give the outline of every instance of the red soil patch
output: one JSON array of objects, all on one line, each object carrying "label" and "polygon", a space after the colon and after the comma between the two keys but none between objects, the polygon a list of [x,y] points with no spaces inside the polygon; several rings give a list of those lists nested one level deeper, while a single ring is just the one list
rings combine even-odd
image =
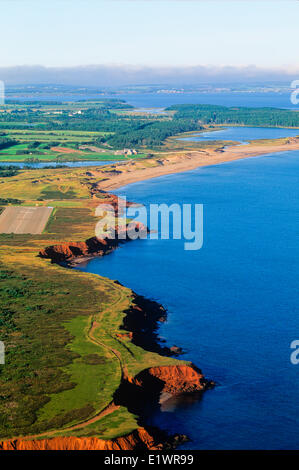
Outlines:
[{"label": "red soil patch", "polygon": [[51,149],[52,151],[61,153],[66,154],[71,154],[75,153],[82,154],[83,152],[79,150],[69,148],[65,147],[51,147]]}]

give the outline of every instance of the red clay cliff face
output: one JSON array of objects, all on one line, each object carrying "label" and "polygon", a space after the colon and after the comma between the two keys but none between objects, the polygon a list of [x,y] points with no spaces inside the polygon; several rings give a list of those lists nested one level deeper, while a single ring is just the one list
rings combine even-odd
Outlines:
[{"label": "red clay cliff face", "polygon": [[[111,440],[105,440],[94,437],[87,438],[65,437],[61,437],[46,439],[14,439],[0,442],[0,450],[162,450],[176,447],[181,442],[186,440],[186,436],[175,435],[170,439],[167,435],[160,431],[150,432],[144,428],[140,427],[130,434]],[[206,380],[200,370],[192,364],[190,365],[178,365],[155,367],[147,369],[138,374],[135,378],[128,379],[127,384],[131,388],[127,390],[134,401],[134,391],[131,396],[133,389],[137,390],[148,395],[158,395],[161,393],[168,393],[172,395],[178,395],[186,393],[191,393],[204,390],[211,387],[213,383]],[[126,396],[126,387],[121,390]],[[128,397],[122,396],[125,404]],[[137,395],[138,402],[142,395]]]},{"label": "red clay cliff face", "polygon": [[203,391],[210,387],[214,384],[206,379],[198,368],[192,364],[190,365],[178,365],[155,367],[147,369],[138,374],[131,382],[136,385],[145,389],[154,388],[159,389],[159,393],[168,393],[172,395],[178,395],[187,393],[191,393],[199,391]]},{"label": "red clay cliff face", "polygon": [[143,428],[138,428],[137,430],[128,435],[111,440],[105,440],[94,437],[90,438],[61,437],[46,439],[34,440],[18,439],[0,442],[0,450],[139,450],[147,450],[160,450],[163,448],[163,444],[155,441],[154,437],[149,432]]},{"label": "red clay cliff face", "polygon": [[150,408],[154,409],[158,407],[173,396],[182,396],[188,394],[200,393],[214,386],[214,383],[206,379],[198,368],[191,363],[188,364],[153,367],[142,371],[135,377],[129,377],[124,380],[114,395],[114,404],[124,406],[132,413],[141,417],[140,424],[143,425],[146,419],[144,411]]},{"label": "red clay cliff face", "polygon": [[46,258],[51,259],[54,263],[67,262],[71,262],[74,258],[94,256],[96,255],[100,256],[105,254],[113,249],[117,246],[116,240],[100,240],[95,237],[89,239],[84,242],[73,242],[65,243],[57,245],[53,245],[41,250],[39,254],[41,258]]},{"label": "red clay cliff face", "polygon": [[[149,431],[144,428],[143,414],[144,400],[158,405],[162,393],[174,396],[203,391],[214,386],[213,382],[206,380],[200,370],[192,364],[180,364],[167,366],[153,367],[142,371],[135,377],[126,378],[115,393],[114,398],[114,404],[126,406],[131,412],[140,416],[139,428],[125,436],[110,440],[105,440],[94,437],[87,438],[67,437],[61,437],[46,439],[31,439],[22,438],[0,442],[0,450],[140,450],[144,449],[159,450],[177,446],[186,436],[174,436],[171,441],[168,436],[160,431]],[[159,305],[140,297],[136,296],[134,304],[127,312],[124,321],[124,333],[119,333],[119,337],[126,336],[133,342],[147,350],[159,352],[164,355],[169,355],[169,351],[157,349],[156,326],[157,321],[166,320],[165,310]],[[94,256],[102,256],[109,253],[121,243],[133,239],[128,235],[127,227],[118,227],[117,232],[119,237],[102,239],[93,237],[83,242],[73,242],[54,245],[45,248],[40,251],[40,257],[51,259],[52,262],[73,264]],[[147,233],[148,229],[144,225],[137,222],[130,230]],[[114,198],[108,202],[116,205]]]},{"label": "red clay cliff face", "polygon": [[125,227],[116,227],[116,234],[115,238],[110,238],[100,239],[96,237],[93,237],[83,242],[71,242],[54,245],[44,248],[39,252],[39,256],[43,258],[51,259],[53,263],[71,262],[76,259],[98,256],[102,256],[109,253],[116,248],[122,242],[129,241],[134,238],[130,236],[130,232],[137,232],[144,236],[147,234],[148,230],[143,224],[136,222],[130,224],[129,228]]}]

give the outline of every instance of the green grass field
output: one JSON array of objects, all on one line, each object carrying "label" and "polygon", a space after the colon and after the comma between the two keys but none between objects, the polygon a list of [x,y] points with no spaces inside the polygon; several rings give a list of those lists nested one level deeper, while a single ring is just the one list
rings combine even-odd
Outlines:
[{"label": "green grass field", "polygon": [[[43,131],[21,130],[7,130],[7,137],[19,141],[16,145],[0,150],[0,162],[28,162],[32,161],[51,162],[56,160],[61,162],[74,161],[115,161],[126,160],[130,158],[142,158],[146,155],[142,153],[135,156],[115,155],[115,153],[104,147],[98,151],[87,149],[79,149],[80,145],[94,146],[94,141],[101,135],[113,134],[112,133],[73,131]],[[34,150],[29,146],[34,142],[40,143]],[[63,150],[63,149],[70,149],[69,153]],[[56,150],[61,147],[61,151]]]},{"label": "green grass field", "polygon": [[[183,362],[142,348],[134,344],[130,335],[123,330],[124,319],[136,299],[131,290],[109,279],[59,266],[37,256],[40,250],[51,245],[84,241],[94,236],[97,220],[95,208],[105,198],[101,191],[95,192],[96,183],[107,180],[112,169],[106,165],[103,169],[73,168],[12,170],[10,175],[1,177],[0,192],[1,207],[7,204],[42,205],[55,207],[43,233],[38,235],[0,234],[0,318],[1,338],[6,344],[6,365],[0,367],[0,435],[2,439],[21,436],[51,437],[58,436],[93,436],[109,439],[129,433],[139,426],[138,419],[124,406],[107,411],[124,377],[131,378],[148,367],[179,364]],[[137,159],[135,163],[128,165],[128,171],[159,165],[154,159],[140,160],[146,156],[147,149],[134,156],[115,155],[114,151],[97,140],[101,132],[70,131],[62,130],[46,131],[31,129],[17,130],[5,127],[5,135],[18,143],[0,151],[0,167],[2,162],[59,161],[114,161]],[[79,149],[83,144],[92,149]],[[65,110],[73,108],[65,103]],[[48,105],[49,112],[56,108]]]},{"label": "green grass field", "polygon": [[[27,162],[29,163],[34,160],[36,162],[51,162],[55,161],[63,163],[63,162],[82,161],[116,161],[127,160],[127,158],[121,155],[106,154],[88,153],[74,153],[64,154],[59,152],[55,153],[53,152],[45,153],[45,155],[31,155],[25,154],[17,155],[13,153],[7,154],[0,152],[0,166],[2,162],[12,162],[12,166],[14,162],[26,163]],[[140,158],[145,156],[141,154],[137,156]]]},{"label": "green grass field", "polygon": [[9,129],[5,131],[9,137],[24,141],[38,141],[46,143],[46,142],[54,140],[69,141],[74,141],[81,142],[82,140],[91,141],[95,138],[101,135],[112,135],[112,132],[103,132],[81,131],[70,131],[64,130],[46,131],[30,130],[32,129],[24,130],[19,130]]},{"label": "green grass field", "polygon": [[[90,198],[86,169],[60,169],[56,170],[22,170],[16,176],[3,178],[0,196],[22,195],[23,204],[50,204],[49,197],[53,198],[50,203],[55,207],[44,233],[36,236],[24,235],[0,234],[0,315],[1,338],[6,343],[6,365],[0,367],[1,398],[0,403],[0,438],[18,436],[94,436],[108,439],[126,434],[138,427],[137,419],[124,407],[116,408],[101,417],[101,412],[110,404],[121,381],[121,375],[124,368],[132,378],[144,368],[181,362],[143,349],[133,344],[130,338],[123,335],[123,320],[134,299],[132,291],[106,278],[61,267],[36,256],[41,248],[53,244],[87,239],[93,236],[96,222],[95,209],[99,202]],[[80,427],[72,431],[74,425]]]},{"label": "green grass field", "polygon": [[[59,435],[77,435],[77,431],[67,430],[74,425],[90,420],[108,406],[121,382],[121,369],[119,361],[111,351],[117,350],[122,363],[132,376],[148,366],[175,364],[179,361],[152,353],[132,344],[130,340],[117,338],[126,312],[132,302],[132,294],[130,290],[102,277],[63,268],[36,257],[36,248],[32,238],[19,236],[1,237],[1,259],[3,263],[0,267],[0,303],[2,312],[1,323],[2,337],[7,347],[5,367],[1,366],[0,384],[4,399],[0,401],[1,420],[0,425],[0,437],[4,438],[19,435],[44,434]],[[78,435],[109,438],[129,432],[137,427],[136,419],[125,407],[91,424],[81,427]],[[90,326],[95,319],[98,323],[93,335],[89,337]],[[60,224],[58,216],[48,230],[53,231],[57,222],[58,233]],[[39,242],[40,246],[45,244],[48,235],[44,233]]]}]

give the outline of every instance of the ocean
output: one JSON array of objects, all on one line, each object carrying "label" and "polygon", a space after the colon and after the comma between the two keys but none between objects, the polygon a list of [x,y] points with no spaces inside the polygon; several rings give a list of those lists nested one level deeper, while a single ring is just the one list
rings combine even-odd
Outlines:
[{"label": "ocean", "polygon": [[208,391],[199,399],[174,400],[147,415],[147,422],[173,433],[180,432],[188,435],[191,440],[183,445],[180,449],[299,449],[299,365],[292,365],[290,343],[299,338],[298,291],[299,268],[298,264],[299,202],[298,195],[299,151],[292,151],[220,164],[131,184],[114,192],[147,206],[152,203],[178,203],[203,204],[204,212],[203,247],[197,251],[184,251],[184,240],[138,240],[124,245],[108,256],[91,260],[82,270],[116,279],[138,293],[161,303],[168,311],[168,321],[159,328],[160,337],[169,346],[178,345],[186,352],[180,357],[199,366],[207,377],[216,381],[216,387]]},{"label": "ocean", "polygon": [[194,92],[172,93],[147,93],[143,92],[135,93],[113,93],[97,94],[86,91],[85,93],[50,93],[42,92],[34,94],[18,92],[19,93],[7,93],[7,99],[15,99],[23,101],[48,100],[61,101],[65,102],[70,101],[90,100],[119,99],[127,102],[137,108],[163,108],[177,104],[212,104],[226,106],[261,107],[270,107],[296,109],[298,110],[298,105],[296,106],[291,103],[291,96],[290,92],[275,92],[271,91],[265,92],[242,92],[238,91],[232,92]]}]

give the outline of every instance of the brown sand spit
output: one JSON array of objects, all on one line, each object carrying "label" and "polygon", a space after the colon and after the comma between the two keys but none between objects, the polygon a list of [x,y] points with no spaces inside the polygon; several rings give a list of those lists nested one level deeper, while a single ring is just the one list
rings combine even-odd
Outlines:
[{"label": "brown sand spit", "polygon": [[[114,188],[134,182],[148,179],[163,175],[191,170],[200,166],[206,166],[239,159],[279,152],[299,149],[299,138],[281,140],[275,143],[257,143],[214,150],[200,150],[160,155],[154,158],[137,161],[129,161],[122,165],[112,166],[118,171],[92,169],[92,175],[94,179],[91,189],[91,196],[97,198],[99,192]],[[120,405],[125,406],[132,412],[137,411],[136,406],[143,407],[144,400],[155,401],[169,397],[203,391],[215,385],[206,380],[200,370],[192,364],[181,363],[177,365],[153,367],[142,371],[134,377],[129,377],[126,370],[122,375],[122,382],[111,403],[102,411],[102,415],[92,418],[96,419],[112,412]],[[7,440],[0,443],[0,450],[128,450],[143,449],[158,450],[165,449],[169,443],[168,437],[157,431],[145,429],[141,421],[137,430],[127,435],[109,440],[105,440],[94,437],[56,437],[30,436]],[[85,242],[67,243],[50,246],[40,251],[40,257],[49,258],[54,262],[74,262],[75,258],[80,258],[106,254],[117,246],[117,240],[112,243],[106,240],[100,240],[93,237]],[[129,337],[133,342],[135,338],[139,333],[126,327],[123,333],[132,332]],[[90,332],[90,338],[94,341],[93,331],[99,324],[92,322]],[[175,436],[175,445],[180,442],[181,436]],[[130,316],[135,319],[138,309]],[[85,426],[86,422],[73,427]],[[112,195],[111,203],[116,203]],[[139,415],[142,419],[142,408]]]},{"label": "brown sand spit", "polygon": [[198,150],[194,151],[170,153],[166,156],[147,160],[151,164],[147,168],[142,161],[131,161],[121,165],[116,165],[117,169],[122,172],[104,176],[109,176],[96,185],[98,190],[111,190],[135,182],[149,179],[165,175],[187,171],[194,169],[201,166],[207,166],[236,160],[246,158],[293,150],[299,150],[299,138],[288,139],[280,140],[276,143],[255,143],[239,146],[233,146],[216,150]]}]

